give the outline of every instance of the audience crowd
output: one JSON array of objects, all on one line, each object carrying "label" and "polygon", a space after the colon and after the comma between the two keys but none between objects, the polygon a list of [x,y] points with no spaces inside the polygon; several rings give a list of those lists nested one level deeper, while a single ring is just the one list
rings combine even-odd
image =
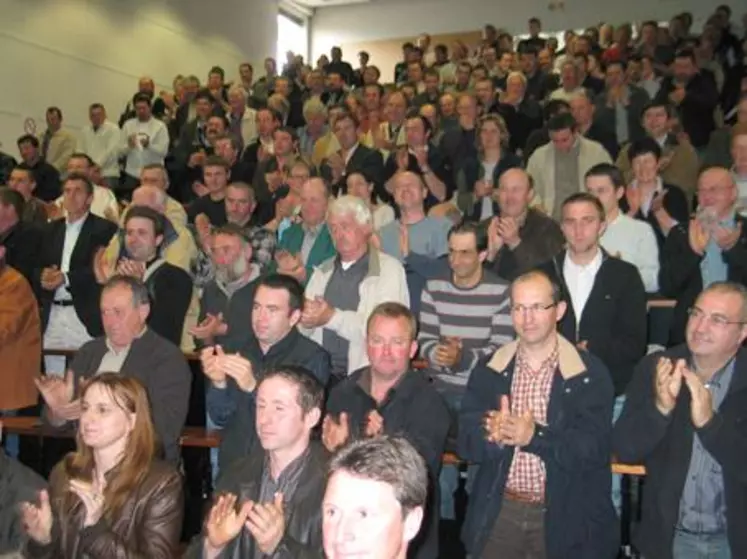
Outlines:
[{"label": "audience crowd", "polygon": [[[747,557],[747,308],[747,17],[737,24],[728,6],[719,6],[698,31],[689,12],[662,23],[601,25],[548,40],[534,17],[523,39],[487,24],[479,45],[433,45],[427,33],[404,45],[390,84],[362,51],[355,69],[336,46],[313,67],[290,51],[282,68],[269,57],[258,80],[247,62],[230,82],[221,67],[211,68],[204,83],[195,75],[174,77],[173,90],[157,92],[152,78],[142,77],[116,123],[98,101],[89,106],[90,123],[76,135],[65,126],[62,107],[49,107],[45,132],[18,138],[18,156],[0,152],[0,417],[38,415],[45,429],[75,437],[75,450],[59,458],[47,481],[29,469],[17,434],[7,433],[0,459],[0,557],[299,558],[368,556],[386,559],[456,557],[551,558],[739,559]],[[221,437],[211,459],[214,492],[199,534],[182,533],[185,510],[180,439],[198,386],[204,386],[205,425]],[[620,479],[611,473],[613,462],[646,466],[646,484],[632,546],[620,547]],[[649,307],[670,307],[667,332],[654,332]],[[466,514],[454,500],[461,476],[465,480]],[[204,378],[194,379],[188,359],[198,363]]]}]

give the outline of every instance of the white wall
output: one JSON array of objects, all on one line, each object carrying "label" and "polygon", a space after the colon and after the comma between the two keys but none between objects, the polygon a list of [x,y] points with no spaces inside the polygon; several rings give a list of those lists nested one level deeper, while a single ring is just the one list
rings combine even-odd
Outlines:
[{"label": "white wall", "polygon": [[[312,20],[312,60],[329,51],[332,45],[405,37],[413,37],[422,32],[436,34],[476,30],[488,23],[507,29],[513,33],[525,33],[528,19],[533,16],[539,17],[547,31],[584,27],[603,21],[618,23],[648,19],[667,20],[674,14],[687,10],[693,13],[697,21],[703,21],[720,2],[706,2],[702,0],[608,0],[565,0],[565,10],[548,10],[549,0],[525,0],[521,2],[506,0],[373,0],[369,3],[318,8]],[[745,8],[744,4],[734,0],[724,2],[730,4],[737,22]],[[357,63],[354,53],[345,53],[345,57],[352,63]]]},{"label": "white wall", "polygon": [[175,74],[194,74],[205,80],[209,69],[214,65],[223,66],[229,80],[235,77],[240,62],[251,61],[260,70],[264,56],[274,55],[277,37],[277,5],[275,0],[0,0],[0,141],[2,150],[17,156],[15,141],[23,132],[25,118],[35,118],[39,131],[43,130],[46,106],[55,105],[61,107],[66,125],[76,129],[87,123],[87,106],[93,102],[104,102],[111,119],[116,121],[127,100],[135,93],[139,75],[150,75],[156,80],[157,89],[169,87]]}]

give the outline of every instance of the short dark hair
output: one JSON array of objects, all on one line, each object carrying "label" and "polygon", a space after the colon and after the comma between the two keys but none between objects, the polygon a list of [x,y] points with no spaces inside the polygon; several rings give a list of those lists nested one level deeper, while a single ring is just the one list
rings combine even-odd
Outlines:
[{"label": "short dark hair", "polygon": [[655,139],[648,137],[644,137],[634,141],[629,145],[628,152],[628,157],[631,162],[637,157],[647,154],[652,154],[658,162],[662,155],[662,150],[660,145]]},{"label": "short dark hair", "polygon": [[541,22],[539,18],[535,17],[531,17],[528,21],[529,24],[532,24],[541,25]]},{"label": "short dark hair", "polygon": [[31,134],[24,134],[18,138],[17,142],[17,146],[20,147],[24,143],[30,143],[33,147],[38,149],[40,144],[38,138]]},{"label": "short dark hair", "polygon": [[16,216],[19,220],[22,218],[25,208],[25,200],[20,193],[8,187],[2,186],[0,189],[0,205],[6,207],[11,206],[15,209]]},{"label": "short dark hair", "polygon": [[89,112],[92,110],[96,109],[100,109],[105,110],[105,108],[103,104],[99,102],[94,102],[96,103],[92,103],[89,107]]},{"label": "short dark hair", "polygon": [[650,109],[657,108],[664,108],[666,111],[668,116],[671,117],[673,113],[672,105],[668,101],[661,99],[655,99],[645,104],[641,112],[642,118]]},{"label": "short dark hair", "polygon": [[[239,238],[244,246],[250,243],[248,236],[244,228],[234,223],[227,223],[212,230],[212,236],[223,235]],[[238,182],[233,184],[239,184]]]},{"label": "short dark hair", "polygon": [[107,280],[103,286],[101,292],[102,296],[107,291],[116,287],[127,287],[131,291],[133,303],[133,307],[136,307],[150,304],[150,299],[148,289],[142,281],[131,276],[126,275],[116,274]]},{"label": "short dark hair", "polygon": [[250,69],[249,70],[252,72],[254,71],[253,65],[250,63],[247,62],[239,64],[239,68],[245,67]]},{"label": "short dark hair", "polygon": [[561,209],[561,213],[568,206],[579,203],[588,203],[594,206],[598,213],[601,221],[605,221],[605,210],[600,200],[595,196],[587,192],[577,192],[569,196],[562,202]]},{"label": "short dark hair", "polygon": [[132,205],[127,211],[124,221],[125,228],[127,224],[132,218],[140,218],[150,220],[153,224],[155,236],[160,236],[164,234],[164,219],[161,214],[149,207],[138,205]]},{"label": "short dark hair", "polygon": [[225,77],[225,71],[219,66],[213,66],[208,73],[208,75],[212,74],[216,74],[220,75],[223,80]]},{"label": "short dark hair", "polygon": [[226,160],[221,157],[217,155],[211,155],[206,158],[203,164],[203,169],[210,167],[222,167],[227,173],[230,172],[230,166]]},{"label": "short dark hair", "polygon": [[151,104],[151,99],[148,94],[140,92],[133,95],[132,101],[133,107],[139,103],[146,103],[150,108]]},{"label": "short dark hair", "polygon": [[684,48],[679,50],[675,54],[675,59],[680,58],[686,58],[690,59],[694,63],[696,63],[696,59],[695,52],[690,48]]},{"label": "short dark hair", "polygon": [[277,377],[282,378],[296,385],[298,389],[298,403],[305,415],[315,409],[322,410],[325,390],[322,384],[309,370],[302,366],[296,365],[283,365],[276,368],[266,371],[258,384],[258,387],[271,378]]},{"label": "short dark hair", "polygon": [[418,120],[422,123],[424,130],[424,134],[431,134],[433,130],[431,123],[427,118],[418,113],[407,116],[407,120]]},{"label": "short dark hair", "polygon": [[69,173],[63,183],[64,184],[71,181],[82,182],[86,191],[89,196],[92,196],[94,192],[93,184],[90,179],[86,176],[80,173]]},{"label": "short dark hair", "polygon": [[330,461],[328,469],[328,480],[338,471],[348,472],[354,476],[387,484],[392,487],[396,498],[405,514],[419,507],[425,507],[428,495],[428,470],[424,459],[410,442],[403,437],[383,435],[372,438],[358,440],[342,448]]},{"label": "short dark hair", "polygon": [[289,298],[289,305],[291,312],[296,311],[302,311],[304,306],[305,299],[304,290],[300,283],[294,278],[285,274],[273,273],[260,278],[257,282],[256,291],[263,286],[269,289],[277,289],[287,291]]},{"label": "short dark hair", "polygon": [[414,315],[409,308],[400,303],[391,301],[381,303],[375,307],[369,316],[366,323],[366,333],[369,333],[375,317],[382,317],[392,319],[403,319],[408,323],[412,341],[417,337],[417,321]]},{"label": "short dark hair", "polygon": [[543,118],[546,123],[550,121],[554,117],[559,114],[563,112],[570,113],[570,104],[566,101],[562,99],[553,99],[548,101],[543,110]]},{"label": "short dark hair", "polygon": [[62,120],[63,116],[62,115],[61,109],[55,106],[47,107],[46,114],[52,113],[56,114],[59,119]]},{"label": "short dark hair", "polygon": [[359,121],[356,115],[349,110],[348,110],[346,106],[344,111],[335,121],[335,128],[338,123],[344,120],[348,120],[352,121],[357,129],[359,125]]},{"label": "short dark hair", "polygon": [[201,88],[195,95],[193,100],[196,102],[201,99],[205,100],[212,104],[216,101],[215,100],[211,92],[206,88]]},{"label": "short dark hair", "polygon": [[299,138],[296,129],[290,126],[281,126],[276,128],[272,135],[278,132],[286,133],[291,137],[291,141],[294,143],[298,142]]},{"label": "short dark hair", "polygon": [[91,167],[95,164],[91,157],[87,154],[82,152],[74,152],[74,153],[70,155],[69,159],[85,159],[89,167]]},{"label": "short dark hair", "polygon": [[488,242],[487,229],[479,223],[474,221],[462,220],[462,221],[452,226],[449,230],[447,236],[447,241],[454,235],[470,234],[474,235],[477,253],[485,251],[488,247]]},{"label": "short dark hair", "polygon": [[548,122],[547,126],[549,132],[555,132],[568,129],[568,130],[575,131],[577,127],[577,124],[572,114],[568,113],[560,113],[552,117]]},{"label": "short dark hair", "polygon": [[626,185],[622,172],[614,164],[608,163],[600,163],[591,167],[585,174],[585,179],[592,177],[607,177],[611,182],[615,190],[619,188],[624,188]]}]

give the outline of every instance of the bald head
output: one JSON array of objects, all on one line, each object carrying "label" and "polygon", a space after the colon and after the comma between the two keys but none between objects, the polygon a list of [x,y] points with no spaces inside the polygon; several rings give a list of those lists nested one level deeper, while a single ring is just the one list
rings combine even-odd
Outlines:
[{"label": "bald head", "polygon": [[513,168],[504,172],[499,179],[498,198],[501,214],[510,217],[519,218],[525,214],[534,195],[531,178],[527,172],[519,168]]},{"label": "bald head", "polygon": [[148,207],[162,214],[165,214],[166,204],[166,196],[165,192],[156,186],[148,185],[144,185],[134,189],[132,196],[132,205]]}]

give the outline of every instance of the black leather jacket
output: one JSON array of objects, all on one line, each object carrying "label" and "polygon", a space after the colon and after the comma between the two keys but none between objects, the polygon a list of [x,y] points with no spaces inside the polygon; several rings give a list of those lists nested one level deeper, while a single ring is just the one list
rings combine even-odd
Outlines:
[{"label": "black leather jacket", "polygon": [[46,482],[38,475],[18,462],[9,457],[0,449],[0,555],[17,551],[20,549],[23,539],[23,530],[19,510],[20,502],[38,502],[38,495],[41,490],[46,488]]}]

